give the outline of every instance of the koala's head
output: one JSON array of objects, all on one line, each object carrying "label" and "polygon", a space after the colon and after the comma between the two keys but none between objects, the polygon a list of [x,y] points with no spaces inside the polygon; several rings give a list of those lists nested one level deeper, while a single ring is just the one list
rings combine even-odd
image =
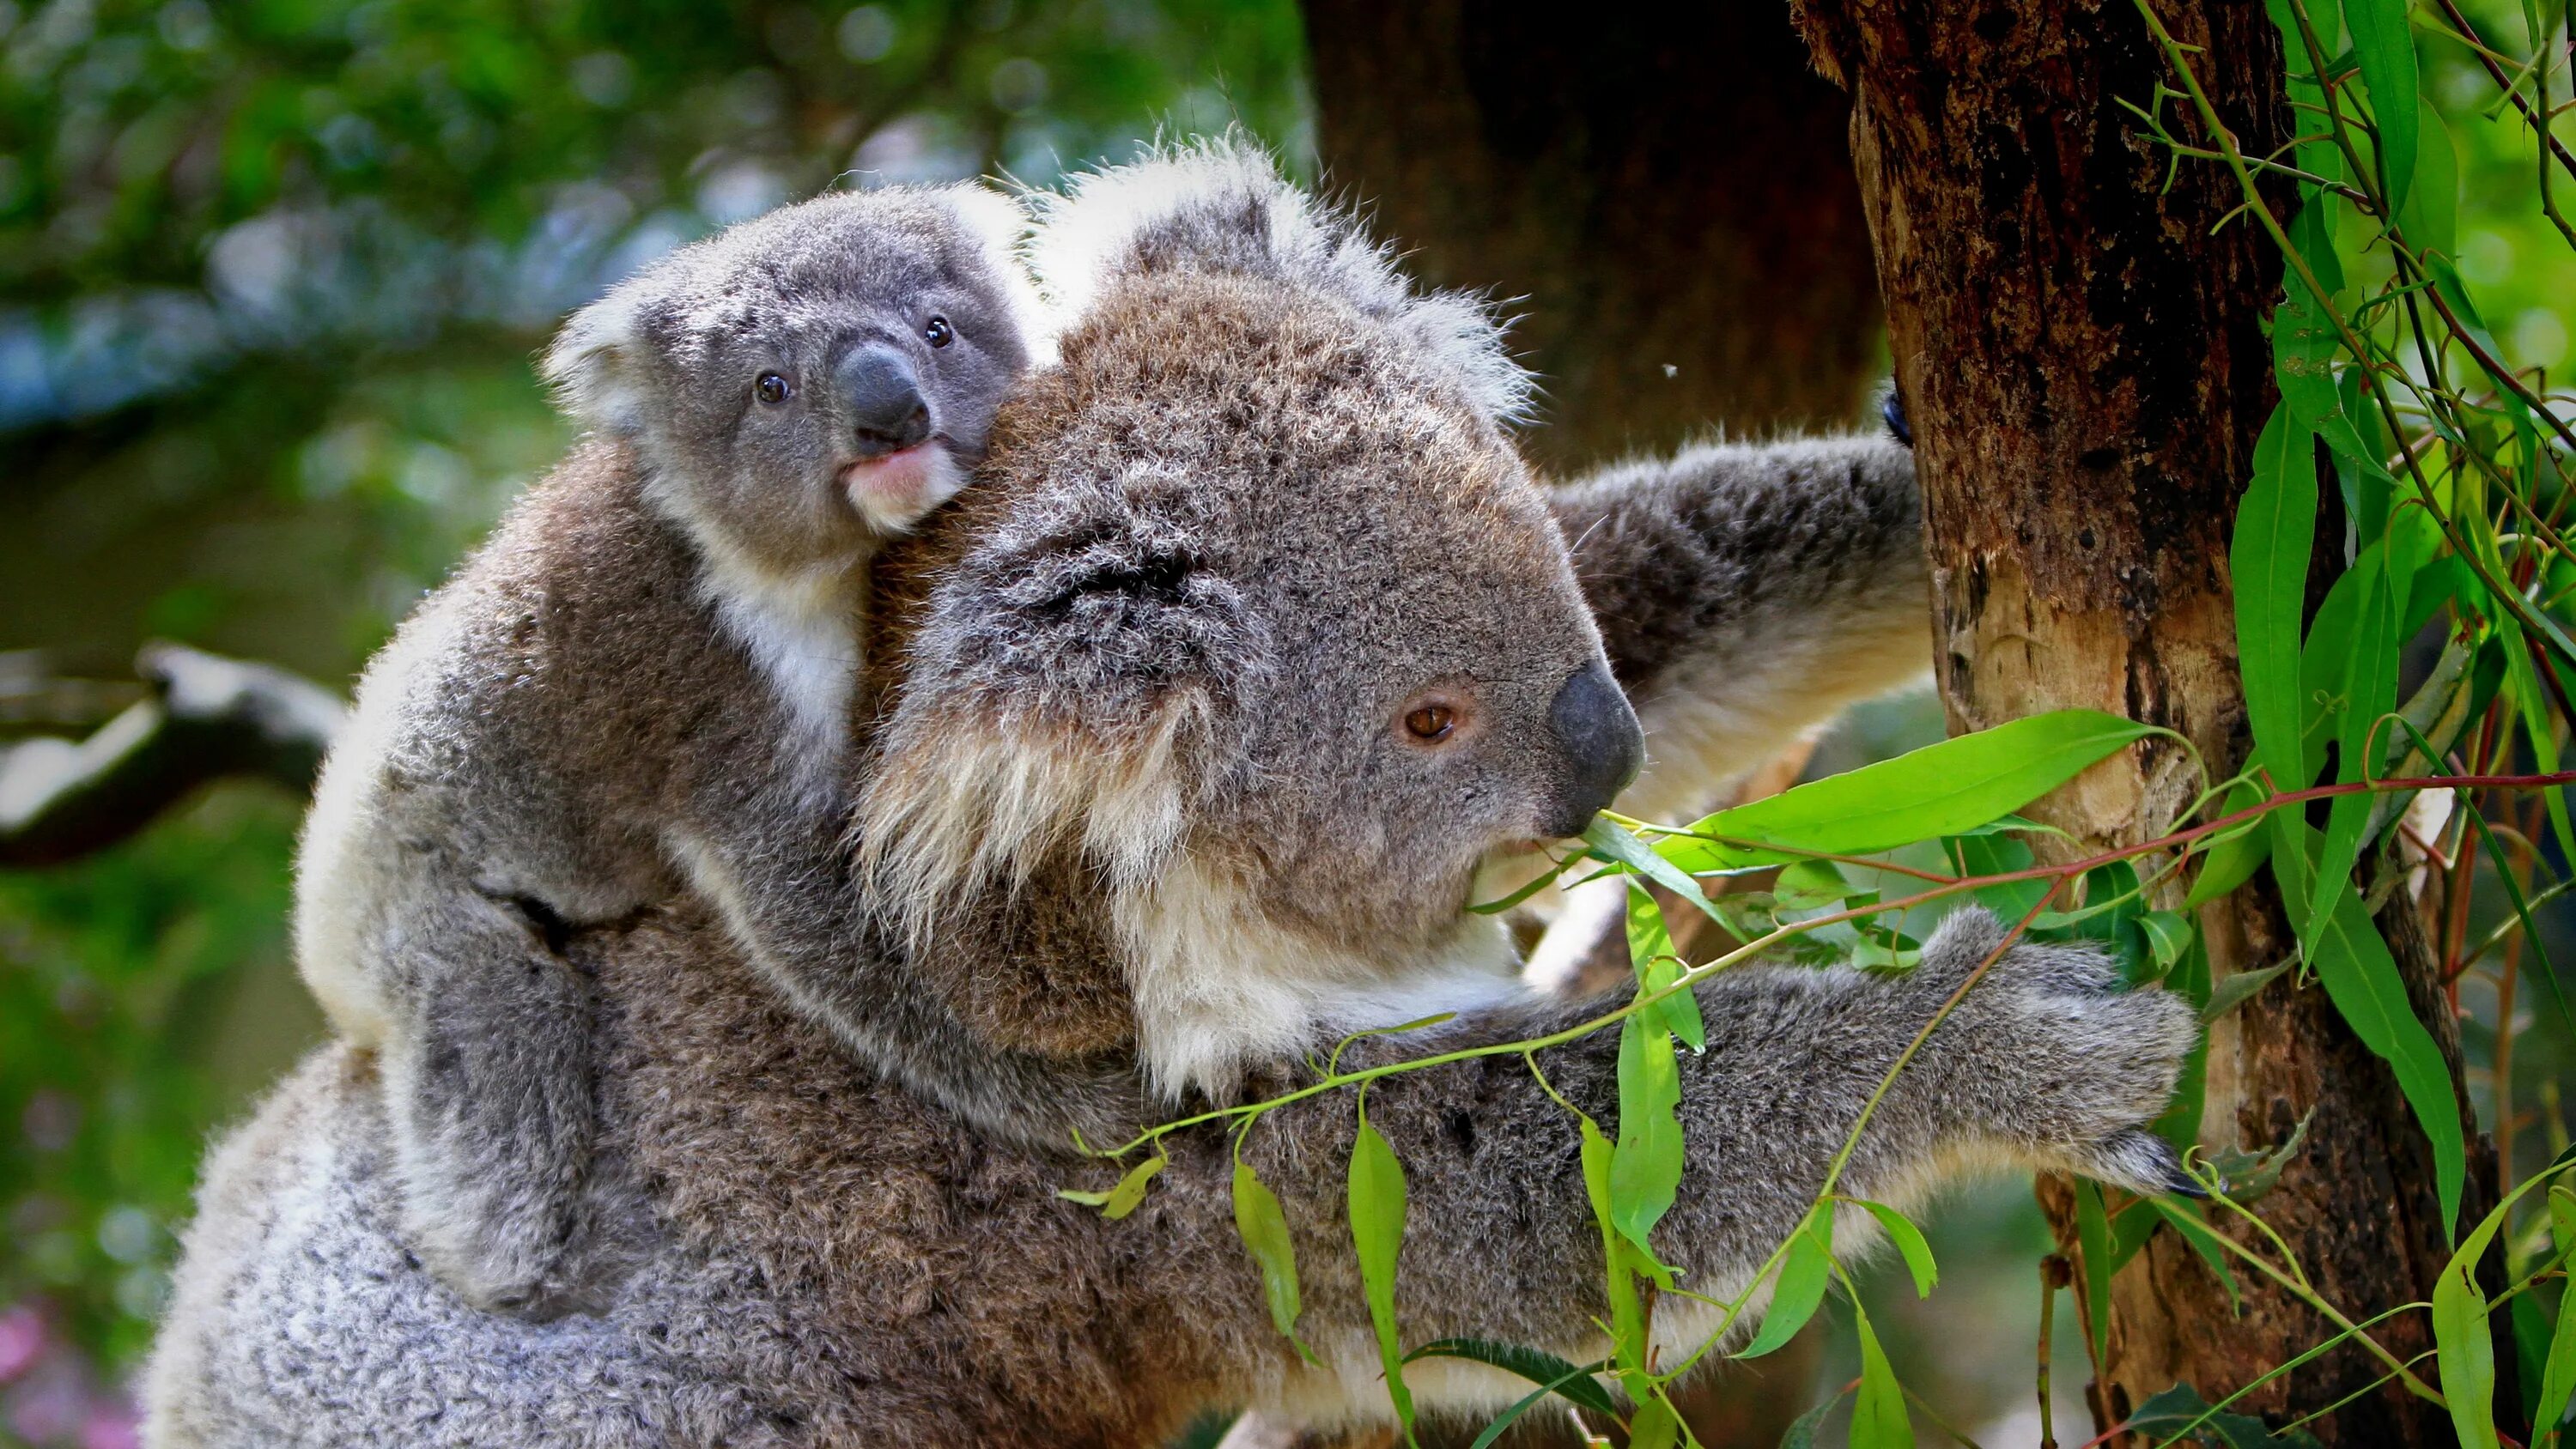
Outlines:
[{"label": "koala's head", "polygon": [[1014,254],[1027,222],[1013,199],[970,185],[828,194],[742,223],[653,264],[574,316],[545,355],[544,370],[571,415],[589,428],[627,440],[650,478],[650,496],[701,539],[756,570],[790,569],[863,554],[877,537],[902,532],[953,494],[985,447],[994,411],[1044,343],[1034,293]]},{"label": "koala's head", "polygon": [[921,614],[859,832],[882,894],[920,937],[951,903],[1076,854],[1101,893],[1134,999],[1138,1048],[1161,1086],[1226,1088],[1243,1063],[1306,1046],[1319,1030],[1389,1024],[1510,993],[1508,948],[1497,926],[1463,911],[1478,861],[1495,849],[1579,832],[1636,772],[1642,737],[1612,678],[1558,529],[1504,430],[1527,388],[1486,314],[1467,298],[1416,294],[1351,222],[1302,197],[1255,152],[1214,145],[1086,178],[1042,219],[1032,254],[1070,318],[1057,367],[1038,375],[1004,413],[977,489],[946,529],[955,549]]}]

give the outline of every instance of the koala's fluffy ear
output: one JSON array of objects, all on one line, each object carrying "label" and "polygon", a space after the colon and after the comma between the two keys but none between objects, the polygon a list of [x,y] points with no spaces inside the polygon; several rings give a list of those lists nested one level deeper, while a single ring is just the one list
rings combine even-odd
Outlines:
[{"label": "koala's fluffy ear", "polygon": [[1043,302],[1027,266],[1026,252],[1033,223],[1028,195],[1005,193],[981,181],[965,181],[939,188],[936,194],[958,217],[962,230],[981,247],[984,262],[999,290],[1030,356],[1032,366],[1044,366],[1054,361],[1058,313]]},{"label": "koala's fluffy ear", "polygon": [[1372,241],[1352,215],[1315,200],[1282,177],[1269,154],[1238,135],[1160,149],[1135,163],[1070,178],[1067,195],[1037,197],[1038,224],[1030,245],[1031,268],[1064,318],[1077,319],[1119,278],[1194,269],[1254,276],[1327,294],[1382,322],[1455,380],[1470,404],[1500,426],[1525,420],[1533,384],[1504,346],[1502,325],[1479,299],[1453,292],[1417,293],[1395,265],[1387,248]]},{"label": "koala's fluffy ear", "polygon": [[1176,473],[1148,464],[1100,478],[1071,468],[1000,516],[961,519],[973,542],[933,594],[907,654],[901,699],[881,738],[881,757],[857,816],[858,849],[882,899],[917,937],[943,904],[995,883],[1015,887],[1051,855],[1071,848],[1114,889],[1148,881],[1162,866],[1194,804],[1228,767],[1228,751],[1209,726],[1268,666],[1268,643],[1242,593],[1204,549],[1206,496]]},{"label": "koala's fluffy ear", "polygon": [[631,434],[641,429],[644,413],[644,381],[640,368],[645,346],[644,317],[649,294],[638,277],[622,283],[569,318],[542,355],[538,370],[564,412],[586,428],[617,434]]}]

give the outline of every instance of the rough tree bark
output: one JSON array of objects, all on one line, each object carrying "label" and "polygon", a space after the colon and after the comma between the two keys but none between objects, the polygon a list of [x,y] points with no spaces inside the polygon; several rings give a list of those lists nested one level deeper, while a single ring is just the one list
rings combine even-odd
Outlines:
[{"label": "rough tree bark", "polygon": [[1727,0],[1699,6],[1568,8],[1535,0],[1309,0],[1305,7],[1324,181],[1373,207],[1379,232],[1412,250],[1409,267],[1426,282],[1519,298],[1515,343],[1543,378],[1543,422],[1526,440],[1532,456],[1559,470],[1636,449],[1665,449],[1717,423],[1741,434],[1781,424],[1845,422],[1861,408],[1868,383],[1878,301],[1844,133],[1844,101],[1812,71],[1778,0]]},{"label": "rough tree bark", "polygon": [[[2186,160],[2175,182],[2117,99],[2144,104],[2168,70],[2131,0],[2028,0],[1926,5],[1883,0],[1804,0],[1799,19],[1822,68],[1850,90],[1852,141],[1883,286],[1898,385],[1911,411],[1926,491],[1935,598],[1936,674],[1954,732],[2065,706],[2102,709],[2177,729],[2222,773],[2247,745],[2226,562],[2234,502],[2274,395],[2261,319],[2276,291],[2280,263],[2251,225],[2212,229],[2240,198],[2224,170]],[[2284,978],[2212,1032],[2203,1138],[2213,1144],[2267,1147],[2313,1111],[2305,1152],[2261,1205],[2326,1297],[2354,1318],[2427,1296],[2446,1255],[2429,1151],[2386,1069],[2348,1033],[2320,990],[2295,991]],[[2099,1428],[2178,1379],[2216,1398],[2330,1335],[2328,1324],[2247,1275],[2242,1318],[2207,1269],[2167,1232],[2114,1281],[2108,1357],[2093,1397]],[[2154,0],[2249,154],[2267,153],[2288,134],[2277,38],[2260,5],[2222,0]],[[2088,774],[2056,798],[2047,818],[2092,848],[2161,834],[2199,784],[2181,750],[2152,741]],[[2200,914],[2218,976],[2281,960],[2292,944],[2268,877]],[[2390,1388],[2313,1427],[2330,1444],[2383,1446],[2453,1442],[2441,1411]],[[2369,1384],[2379,1366],[2345,1348],[2252,1399],[2275,1417],[2315,1411]],[[2440,1037],[2455,1035],[2432,987],[2433,964],[2401,908],[2392,940]],[[2431,1348],[2423,1315],[2388,1324],[2383,1339],[2401,1357]],[[2065,1239],[2070,1194],[2041,1193]],[[2493,1192],[2491,1162],[2470,1197]]]}]

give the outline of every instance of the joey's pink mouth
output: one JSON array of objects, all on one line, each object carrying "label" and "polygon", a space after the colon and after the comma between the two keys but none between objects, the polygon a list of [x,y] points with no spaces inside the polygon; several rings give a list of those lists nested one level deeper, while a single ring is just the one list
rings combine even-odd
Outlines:
[{"label": "joey's pink mouth", "polygon": [[946,440],[936,436],[909,447],[846,465],[837,477],[852,507],[878,527],[891,529],[908,525],[953,495],[962,482],[962,474],[951,457]]}]

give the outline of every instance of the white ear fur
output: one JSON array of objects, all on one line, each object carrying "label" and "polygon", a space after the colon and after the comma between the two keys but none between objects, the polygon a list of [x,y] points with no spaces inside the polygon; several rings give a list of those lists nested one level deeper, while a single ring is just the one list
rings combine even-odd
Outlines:
[{"label": "white ear fur", "polygon": [[634,350],[641,345],[639,316],[645,295],[639,278],[622,283],[569,318],[541,356],[539,370],[565,414],[587,428],[630,435],[641,427],[644,406],[640,383],[631,370]]},{"label": "white ear fur", "polygon": [[1026,252],[1033,221],[1028,205],[1017,195],[1006,193],[980,182],[969,181],[941,188],[938,194],[957,214],[967,231],[982,243],[988,263],[1001,283],[1009,310],[1029,353],[1032,367],[1046,366],[1054,362],[1058,314],[1044,303],[1027,265]]},{"label": "white ear fur", "polygon": [[1083,315],[1115,279],[1155,270],[1192,267],[1262,276],[1331,294],[1395,329],[1458,382],[1473,406],[1499,424],[1525,420],[1532,391],[1531,379],[1505,350],[1502,327],[1479,300],[1456,292],[1415,293],[1385,247],[1370,240],[1353,217],[1311,198],[1283,178],[1269,154],[1236,134],[1158,149],[1137,162],[1071,178],[1065,196],[1039,195],[1029,261],[1049,299],[1066,320]]}]

